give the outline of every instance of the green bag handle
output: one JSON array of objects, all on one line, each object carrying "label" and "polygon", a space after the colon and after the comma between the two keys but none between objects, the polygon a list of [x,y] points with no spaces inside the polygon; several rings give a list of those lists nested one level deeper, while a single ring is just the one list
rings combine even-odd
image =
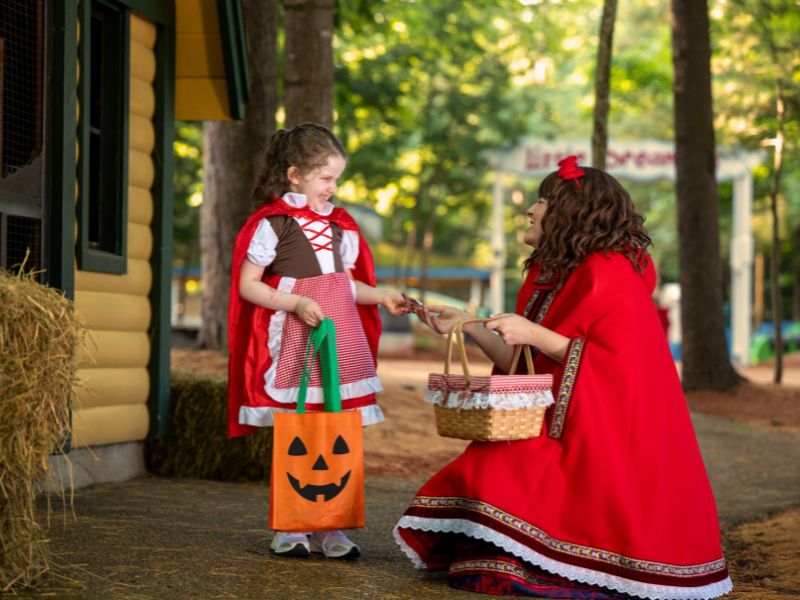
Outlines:
[{"label": "green bag handle", "polygon": [[331,318],[324,318],[319,325],[311,330],[306,350],[303,370],[298,395],[296,412],[301,414],[306,412],[306,402],[307,390],[314,359],[319,353],[325,412],[341,412],[341,404],[340,381],[336,348],[335,326]]}]

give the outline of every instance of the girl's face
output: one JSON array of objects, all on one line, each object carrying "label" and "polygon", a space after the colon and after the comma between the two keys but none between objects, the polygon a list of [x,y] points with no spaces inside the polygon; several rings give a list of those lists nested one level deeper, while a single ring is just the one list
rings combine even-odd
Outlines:
[{"label": "girl's face", "polygon": [[524,235],[524,243],[532,247],[537,247],[541,241],[542,233],[542,219],[547,210],[548,202],[545,198],[539,198],[526,212],[531,225],[526,231]]},{"label": "girl's face", "polygon": [[346,166],[346,160],[338,155],[330,155],[326,164],[305,174],[301,173],[297,167],[290,167],[287,172],[291,192],[302,194],[306,195],[309,207],[316,210],[321,209],[331,198],[337,190],[337,182]]}]

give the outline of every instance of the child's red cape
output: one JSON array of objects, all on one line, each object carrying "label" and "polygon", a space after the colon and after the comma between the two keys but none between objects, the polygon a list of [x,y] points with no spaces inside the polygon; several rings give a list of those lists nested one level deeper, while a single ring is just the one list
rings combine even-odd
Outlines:
[{"label": "child's red cape", "polygon": [[[261,404],[255,398],[266,398],[263,376],[265,368],[264,360],[268,355],[268,322],[274,311],[257,306],[242,299],[239,294],[240,267],[245,258],[251,240],[261,219],[274,215],[283,214],[317,219],[321,216],[307,207],[294,208],[277,198],[251,215],[239,233],[234,244],[232,266],[228,321],[229,374],[228,383],[228,437],[237,437],[255,432],[257,428],[239,423],[239,408],[245,404]],[[352,273],[355,280],[374,286],[376,282],[372,254],[355,221],[343,208],[335,207],[327,219],[342,229],[358,232],[360,241],[358,257]],[[376,359],[381,325],[377,305],[358,305],[359,314],[374,359]],[[268,275],[266,269],[263,281],[273,287],[280,278]]]}]

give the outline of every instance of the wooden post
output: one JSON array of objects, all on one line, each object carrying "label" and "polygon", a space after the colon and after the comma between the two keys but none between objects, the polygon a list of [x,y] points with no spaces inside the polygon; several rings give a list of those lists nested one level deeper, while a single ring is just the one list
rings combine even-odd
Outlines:
[{"label": "wooden post", "polygon": [[754,300],[753,323],[753,330],[757,329],[763,321],[764,313],[764,264],[765,262],[763,254],[757,253],[755,257],[754,272]]}]

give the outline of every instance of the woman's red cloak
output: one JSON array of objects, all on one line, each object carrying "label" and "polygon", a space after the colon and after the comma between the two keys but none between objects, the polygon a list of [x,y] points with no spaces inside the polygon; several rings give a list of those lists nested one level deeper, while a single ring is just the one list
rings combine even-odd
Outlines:
[{"label": "woman's red cloak", "polygon": [[421,488],[394,531],[399,544],[418,567],[475,573],[504,572],[511,578],[527,576],[508,561],[470,561],[459,553],[459,540],[482,540],[530,565],[571,580],[646,598],[712,598],[732,589],[721,547],[716,507],[677,372],[652,297],[656,277],[651,260],[643,258],[643,273],[639,273],[623,254],[597,252],[576,268],[559,292],[536,282],[537,268],[532,269],[520,292],[517,312],[523,314],[529,305],[535,310],[528,317],[571,339],[563,365],[540,353],[534,361],[538,373],[553,373],[555,404],[549,408],[542,436],[516,442],[475,442]]}]

